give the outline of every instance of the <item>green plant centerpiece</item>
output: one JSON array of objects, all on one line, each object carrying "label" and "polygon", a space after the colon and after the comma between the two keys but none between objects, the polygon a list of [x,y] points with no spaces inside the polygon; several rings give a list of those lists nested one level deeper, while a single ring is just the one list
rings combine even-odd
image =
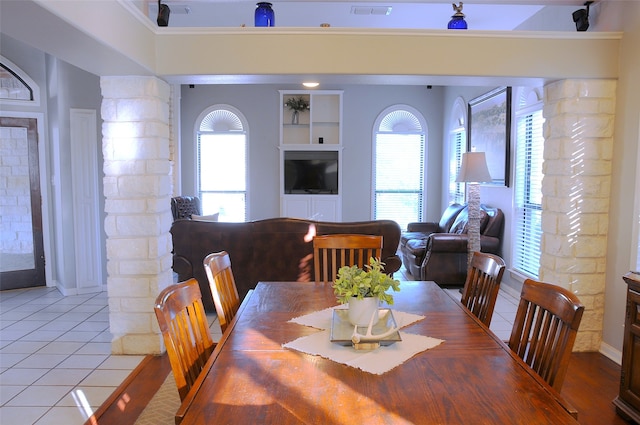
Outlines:
[{"label": "green plant centerpiece", "polygon": [[286,100],[285,105],[286,106],[291,110],[296,111],[301,111],[308,110],[309,108],[309,103],[304,97],[300,96],[298,97],[293,97]]},{"label": "green plant centerpiece", "polygon": [[393,295],[386,292],[390,289],[396,292],[400,290],[400,282],[384,272],[384,263],[378,259],[371,257],[364,270],[356,266],[343,266],[338,271],[338,278],[334,281],[333,288],[339,303],[344,304],[349,304],[349,318],[352,324],[358,326],[367,326],[371,320],[371,316],[375,315],[373,322],[377,323],[377,314],[380,300],[389,305],[394,304]]},{"label": "green plant centerpiece", "polygon": [[289,98],[285,101],[284,105],[293,111],[292,116],[292,124],[298,124],[299,112],[308,110],[310,105],[309,106],[309,101],[305,98],[301,96]]}]

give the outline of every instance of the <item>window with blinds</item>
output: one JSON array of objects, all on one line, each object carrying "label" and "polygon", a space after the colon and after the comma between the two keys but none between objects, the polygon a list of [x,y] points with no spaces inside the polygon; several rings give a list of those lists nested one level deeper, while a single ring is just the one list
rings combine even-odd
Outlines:
[{"label": "window with blinds", "polygon": [[462,159],[462,155],[466,150],[466,132],[464,128],[452,131],[450,145],[449,168],[449,204],[456,203],[463,204],[465,200],[465,184],[462,182],[455,182],[461,165]]},{"label": "window with blinds", "polygon": [[415,114],[406,110],[396,110],[387,113],[381,121],[375,136],[374,179],[374,219],[388,219],[396,221],[402,229],[406,229],[408,222],[423,221],[423,205],[425,138],[424,128]]},{"label": "window with blinds", "polygon": [[515,270],[533,278],[538,278],[541,252],[540,247],[541,236],[542,194],[541,188],[543,175],[542,170],[544,141],[542,128],[544,120],[542,114],[542,110],[538,110],[517,116],[516,145],[516,174],[514,221],[516,229],[513,240],[513,266]]},{"label": "window with blinds", "polygon": [[197,162],[198,192],[201,202],[203,215],[209,215],[219,213],[218,221],[235,222],[246,222],[247,175],[246,136],[241,120],[237,114],[232,111],[224,109],[215,109],[202,120],[197,136]]}]

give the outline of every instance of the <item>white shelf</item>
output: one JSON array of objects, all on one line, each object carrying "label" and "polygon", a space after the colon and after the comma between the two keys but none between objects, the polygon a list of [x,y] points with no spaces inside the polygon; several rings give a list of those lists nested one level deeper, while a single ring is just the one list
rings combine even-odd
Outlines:
[{"label": "white shelf", "polygon": [[[280,92],[280,145],[286,145],[295,144],[299,145],[306,144],[319,145],[321,137],[324,144],[340,145],[342,133],[342,91],[315,91],[295,90],[285,91]],[[293,111],[284,104],[289,98],[303,97],[309,104],[309,110],[298,112],[298,124],[292,124]]]},{"label": "white shelf", "polygon": [[[285,217],[293,217],[326,221],[341,221],[342,201],[342,91],[328,90],[324,91],[288,90],[280,90],[279,94],[280,104],[280,181],[281,215]],[[285,160],[287,153],[294,151],[307,152],[310,158],[314,157],[313,152],[317,152],[316,157],[325,157],[321,152],[335,152],[338,159],[338,189],[336,194],[320,193],[285,193]],[[288,99],[302,96],[309,104],[309,110],[299,112],[298,124],[292,124],[292,111],[284,105]]]}]

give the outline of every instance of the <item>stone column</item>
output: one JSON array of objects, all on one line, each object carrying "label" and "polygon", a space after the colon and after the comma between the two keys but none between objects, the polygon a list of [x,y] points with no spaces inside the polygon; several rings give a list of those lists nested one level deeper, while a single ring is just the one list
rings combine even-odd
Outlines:
[{"label": "stone column", "polygon": [[544,92],[544,135],[545,139],[543,173],[542,228],[540,280],[562,286],[575,293],[586,307],[574,347],[574,351],[596,351],[600,348],[603,320],[607,237],[613,143],[616,82],[611,80],[564,80],[547,85]]},{"label": "stone column", "polygon": [[101,77],[103,101],[101,111],[103,122],[104,185],[106,215],[105,228],[107,239],[107,282],[110,317],[110,330],[113,335],[112,354],[158,354],[163,348],[153,308],[156,296],[165,287],[172,283],[170,226],[172,221],[170,202],[172,188],[169,146],[170,86],[156,77],[127,76],[123,77]]}]

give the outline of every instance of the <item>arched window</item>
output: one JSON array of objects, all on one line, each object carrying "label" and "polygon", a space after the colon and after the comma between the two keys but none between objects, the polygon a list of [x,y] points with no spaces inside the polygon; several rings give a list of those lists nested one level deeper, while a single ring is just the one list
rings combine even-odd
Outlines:
[{"label": "arched window", "polygon": [[460,98],[455,100],[452,110],[451,119],[449,129],[449,145],[448,172],[449,176],[448,193],[448,199],[449,203],[456,203],[463,204],[465,200],[465,183],[459,182],[455,182],[462,162],[462,155],[466,150],[466,121],[467,123],[465,102]]},{"label": "arched window", "polygon": [[39,87],[23,71],[10,61],[0,55],[0,102],[11,104],[30,105],[36,106],[39,105]]},{"label": "arched window", "polygon": [[396,221],[402,229],[406,229],[407,223],[415,221],[422,221],[424,208],[425,143],[426,127],[426,122],[420,113],[415,109],[406,105],[395,105],[382,112],[374,124],[374,189],[373,204],[374,219],[390,219]]},{"label": "arched window", "polygon": [[197,177],[198,195],[201,199],[203,214],[208,215],[219,213],[219,220],[229,222],[241,222],[246,221],[247,201],[247,142],[246,121],[239,111],[228,105],[214,105],[201,114],[197,132]]}]

